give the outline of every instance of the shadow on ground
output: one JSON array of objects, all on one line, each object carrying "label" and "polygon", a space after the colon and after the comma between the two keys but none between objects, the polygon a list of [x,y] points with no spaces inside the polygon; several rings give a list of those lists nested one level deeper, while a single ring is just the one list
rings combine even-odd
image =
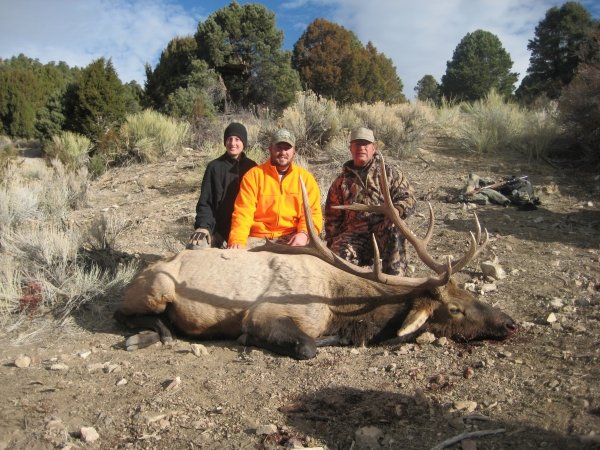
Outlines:
[{"label": "shadow on ground", "polygon": [[[451,405],[440,405],[423,396],[415,396],[372,390],[361,390],[344,387],[333,387],[302,394],[278,408],[287,415],[287,425],[322,440],[332,449],[399,448],[427,449],[455,436],[474,430],[506,430],[499,433],[474,439],[480,449],[504,449],[508,448],[531,449],[548,448],[569,450],[598,448],[582,441],[578,436],[568,436],[520,423],[508,423],[491,420],[480,414],[471,414],[463,412],[447,413]],[[378,431],[371,430],[370,437],[363,440],[355,435],[355,431],[368,426],[375,427]],[[462,448],[457,444],[446,448]]]}]

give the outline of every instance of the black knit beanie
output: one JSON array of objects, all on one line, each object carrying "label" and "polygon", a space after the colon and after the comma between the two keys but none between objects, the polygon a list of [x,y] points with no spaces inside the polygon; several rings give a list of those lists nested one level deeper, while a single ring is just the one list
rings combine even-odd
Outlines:
[{"label": "black knit beanie", "polygon": [[231,122],[227,127],[224,132],[224,145],[226,142],[228,137],[233,136],[237,136],[243,142],[244,150],[247,145],[247,131],[245,127],[241,123]]}]

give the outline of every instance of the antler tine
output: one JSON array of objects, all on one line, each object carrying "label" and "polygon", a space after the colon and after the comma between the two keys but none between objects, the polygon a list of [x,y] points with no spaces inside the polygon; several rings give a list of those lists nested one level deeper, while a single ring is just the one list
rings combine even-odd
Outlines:
[{"label": "antler tine", "polygon": [[473,259],[480,254],[482,250],[486,247],[489,241],[489,234],[486,228],[484,230],[485,236],[482,242],[481,239],[481,226],[477,214],[474,214],[474,218],[476,226],[476,236],[470,231],[470,239],[469,248],[466,254],[457,261],[452,262],[452,268],[454,272],[458,272]]},{"label": "antler tine", "polygon": [[346,272],[365,279],[391,285],[413,288],[420,288],[440,286],[446,284],[449,278],[449,271],[438,276],[413,278],[413,277],[392,276],[382,273],[379,251],[373,235],[373,240],[375,252],[374,259],[374,271],[357,266],[340,257],[329,249],[320,238],[315,229],[305,185],[301,178],[300,183],[303,200],[303,206],[307,224],[310,241],[306,246],[298,246],[294,247],[267,240],[263,246],[252,249],[249,251],[259,251],[266,250],[277,253],[286,254],[308,254],[315,256],[336,267]]},{"label": "antler tine", "polygon": [[428,203],[430,213],[428,229],[424,239],[419,239],[400,216],[398,211],[394,206],[391,197],[383,155],[379,159],[381,188],[384,202],[380,205],[367,205],[355,203],[351,205],[345,205],[337,206],[334,208],[378,213],[387,216],[399,229],[414,248],[421,261],[427,266],[439,274],[443,274],[447,269],[447,265],[439,263],[429,254],[426,248],[433,234],[434,218],[434,214],[432,206]]},{"label": "antler tine", "polygon": [[429,215],[429,222],[427,231],[423,239],[419,239],[400,216],[398,211],[394,206],[391,197],[383,156],[379,157],[380,171],[380,178],[384,203],[380,205],[371,205],[357,204],[337,206],[334,208],[359,211],[372,212],[386,215],[399,229],[413,247],[421,260],[425,265],[439,274],[443,274],[448,271],[449,266],[454,274],[461,269],[471,260],[480,253],[487,243],[487,229],[486,232],[486,238],[483,243],[479,244],[481,240],[481,227],[476,215],[477,238],[472,237],[470,241],[470,245],[467,253],[457,260],[449,262],[450,264],[437,262],[428,252],[427,246],[433,234],[434,222],[435,217],[432,205],[428,201]]}]

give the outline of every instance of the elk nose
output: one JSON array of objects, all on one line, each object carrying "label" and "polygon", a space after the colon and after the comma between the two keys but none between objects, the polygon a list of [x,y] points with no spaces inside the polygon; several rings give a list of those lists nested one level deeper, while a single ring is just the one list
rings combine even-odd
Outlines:
[{"label": "elk nose", "polygon": [[507,331],[508,334],[510,335],[514,334],[517,330],[518,328],[516,324],[512,319],[508,319],[505,323],[505,327]]}]

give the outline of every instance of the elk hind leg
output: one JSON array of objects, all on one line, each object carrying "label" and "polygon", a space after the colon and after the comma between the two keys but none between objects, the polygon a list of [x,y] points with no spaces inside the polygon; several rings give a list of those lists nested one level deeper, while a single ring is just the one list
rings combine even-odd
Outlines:
[{"label": "elk hind leg", "polygon": [[261,324],[261,327],[254,327],[248,322],[245,323],[244,329],[245,333],[238,338],[238,342],[243,345],[263,348],[278,354],[301,360],[310,359],[316,356],[317,346],[314,339],[302,331],[294,322],[290,317],[282,316]]},{"label": "elk hind leg", "polygon": [[151,314],[145,315],[136,315],[128,316],[117,310],[114,315],[117,321],[130,329],[140,330],[144,330],[128,338],[125,342],[125,347],[127,351],[133,351],[139,349],[145,348],[159,341],[165,344],[171,344],[174,340],[172,331],[165,321],[162,315]]}]

